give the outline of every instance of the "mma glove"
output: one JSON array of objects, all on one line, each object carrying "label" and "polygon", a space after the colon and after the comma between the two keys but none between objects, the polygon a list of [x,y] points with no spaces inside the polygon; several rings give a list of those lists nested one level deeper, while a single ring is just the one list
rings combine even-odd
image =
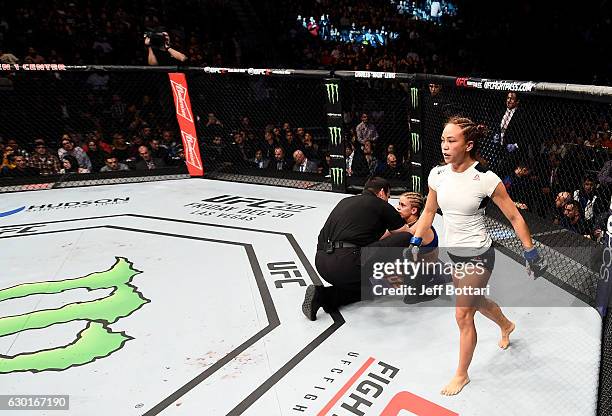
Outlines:
[{"label": "mma glove", "polygon": [[532,275],[536,278],[540,277],[546,272],[548,265],[546,261],[540,256],[536,247],[534,246],[533,248],[524,251],[524,256],[526,263],[527,272],[530,276]]},{"label": "mma glove", "polygon": [[413,261],[417,262],[421,244],[422,246],[422,238],[418,237],[412,236],[410,240],[409,249],[412,255]]}]

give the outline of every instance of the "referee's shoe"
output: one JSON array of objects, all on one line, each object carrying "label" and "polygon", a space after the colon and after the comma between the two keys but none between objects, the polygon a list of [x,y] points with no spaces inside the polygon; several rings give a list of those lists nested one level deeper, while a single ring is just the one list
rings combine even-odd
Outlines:
[{"label": "referee's shoe", "polygon": [[309,285],[306,290],[304,300],[302,306],[302,310],[304,314],[309,320],[314,321],[318,318],[316,316],[320,307],[322,306],[320,302],[320,293],[317,286],[313,285]]}]

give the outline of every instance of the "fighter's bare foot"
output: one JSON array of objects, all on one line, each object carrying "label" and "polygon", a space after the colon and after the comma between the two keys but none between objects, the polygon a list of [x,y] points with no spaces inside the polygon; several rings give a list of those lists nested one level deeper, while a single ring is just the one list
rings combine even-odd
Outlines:
[{"label": "fighter's bare foot", "polygon": [[510,324],[506,328],[502,329],[501,338],[498,345],[502,349],[507,349],[510,343],[510,335],[514,330],[515,328],[515,324],[509,320]]},{"label": "fighter's bare foot", "polygon": [[442,395],[450,396],[458,394],[470,381],[469,377],[467,376],[454,376],[452,380],[440,391]]}]

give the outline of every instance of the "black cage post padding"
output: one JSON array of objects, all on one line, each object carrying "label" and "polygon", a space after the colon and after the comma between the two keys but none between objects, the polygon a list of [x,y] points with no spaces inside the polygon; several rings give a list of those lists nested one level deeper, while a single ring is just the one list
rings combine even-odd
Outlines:
[{"label": "black cage post padding", "polygon": [[331,179],[332,191],[346,193],[347,183],[346,157],[345,140],[341,94],[342,86],[338,78],[323,78],[323,86],[326,96],[326,105],[325,109],[329,139],[328,145],[330,158],[329,167],[329,171]]}]

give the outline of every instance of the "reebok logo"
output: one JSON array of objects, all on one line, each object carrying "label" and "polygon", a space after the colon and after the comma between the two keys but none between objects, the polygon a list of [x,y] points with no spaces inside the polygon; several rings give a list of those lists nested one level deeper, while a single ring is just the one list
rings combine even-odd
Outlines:
[{"label": "reebok logo", "polygon": [[480,179],[479,174],[476,174],[473,179],[475,181],[479,181]]}]

